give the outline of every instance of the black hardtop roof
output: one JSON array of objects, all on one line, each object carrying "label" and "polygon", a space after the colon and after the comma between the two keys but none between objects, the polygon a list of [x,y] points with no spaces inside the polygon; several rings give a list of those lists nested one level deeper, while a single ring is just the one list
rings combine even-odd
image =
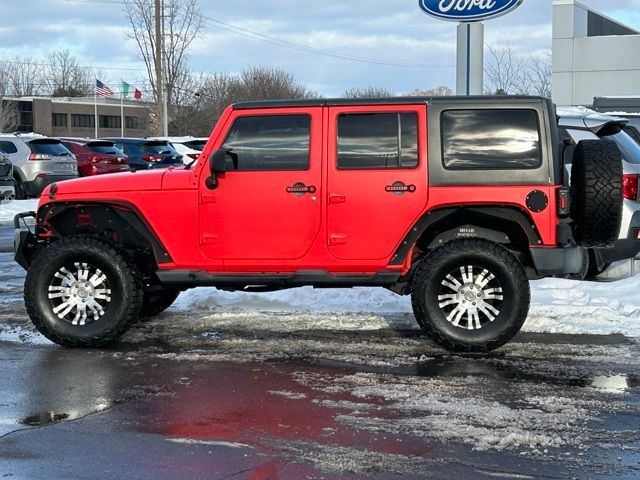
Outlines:
[{"label": "black hardtop roof", "polygon": [[317,98],[305,99],[252,101],[240,102],[233,105],[234,110],[269,108],[321,107],[326,106],[390,105],[420,104],[441,103],[490,103],[501,104],[518,102],[547,101],[545,97],[536,96],[506,95],[504,96],[445,96],[423,97],[412,96],[407,97],[367,98],[359,99],[337,98]]}]

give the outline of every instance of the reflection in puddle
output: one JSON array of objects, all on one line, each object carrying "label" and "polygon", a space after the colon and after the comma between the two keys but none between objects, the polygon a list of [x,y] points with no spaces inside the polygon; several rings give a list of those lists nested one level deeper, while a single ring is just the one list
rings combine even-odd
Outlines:
[{"label": "reflection in puddle", "polygon": [[596,376],[592,378],[590,387],[605,391],[609,393],[625,393],[630,387],[627,375],[610,375],[608,376]]},{"label": "reflection in puddle", "polygon": [[21,420],[20,419],[20,423],[25,425],[38,427],[39,426],[44,426],[56,423],[65,420],[69,418],[69,414],[65,413],[51,412],[42,412],[40,413],[34,414],[26,417]]}]

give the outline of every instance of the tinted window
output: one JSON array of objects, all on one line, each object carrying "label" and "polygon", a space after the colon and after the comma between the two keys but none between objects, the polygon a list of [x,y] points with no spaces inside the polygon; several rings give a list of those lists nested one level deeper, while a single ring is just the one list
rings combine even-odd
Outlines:
[{"label": "tinted window", "polygon": [[184,143],[186,146],[195,150],[203,151],[205,146],[207,142],[206,140],[195,140],[193,141],[189,141]]},{"label": "tinted window", "polygon": [[83,128],[91,128],[95,127],[95,117],[92,115],[72,114],[72,127]]},{"label": "tinted window", "polygon": [[102,128],[121,128],[121,116],[103,115],[99,115],[99,126]]},{"label": "tinted window", "polygon": [[173,146],[166,142],[148,142],[143,145],[144,149],[151,153],[160,154],[177,154],[177,152]]},{"label": "tinted window", "polygon": [[311,117],[304,115],[272,115],[268,116],[239,117],[234,123],[224,144],[224,148],[230,149],[238,157],[238,170],[251,171],[278,170],[307,170],[309,166],[310,130]]},{"label": "tinted window", "polygon": [[35,142],[31,142],[28,144],[30,148],[33,153],[46,154],[56,156],[61,156],[70,155],[69,151],[62,143],[55,141],[39,141]]},{"label": "tinted window", "polygon": [[84,146],[93,152],[104,154],[110,154],[123,155],[123,152],[118,149],[115,145],[110,142],[90,142]]},{"label": "tinted window", "polygon": [[384,169],[415,168],[418,164],[418,122],[417,115],[413,113],[380,113],[378,114],[348,114],[340,115],[338,119],[338,156],[337,165],[339,169]]},{"label": "tinted window", "polygon": [[626,162],[634,164],[640,164],[640,146],[625,132],[620,130],[616,133],[600,137],[615,142],[622,152],[622,157]]},{"label": "tinted window", "polygon": [[67,114],[65,113],[53,113],[52,116],[52,123],[54,127],[66,127],[67,125]]},{"label": "tinted window", "polygon": [[540,167],[541,163],[540,137],[537,113],[533,110],[456,110],[444,111],[441,117],[442,139],[442,154],[445,168],[455,170],[478,169],[482,170],[499,169],[528,169]]},{"label": "tinted window", "polygon": [[138,129],[139,127],[138,117],[132,117],[129,116],[125,117],[125,127],[128,129]]},{"label": "tinted window", "polygon": [[13,142],[5,141],[0,141],[0,151],[2,151],[7,154],[11,154],[16,153],[18,152],[17,148]]}]

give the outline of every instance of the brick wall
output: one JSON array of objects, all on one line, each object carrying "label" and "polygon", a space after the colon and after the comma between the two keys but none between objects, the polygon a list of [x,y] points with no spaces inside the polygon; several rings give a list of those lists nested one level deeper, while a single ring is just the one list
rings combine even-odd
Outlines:
[{"label": "brick wall", "polygon": [[52,103],[50,99],[34,99],[32,104],[33,108],[32,114],[33,128],[34,132],[49,136],[52,135]]}]

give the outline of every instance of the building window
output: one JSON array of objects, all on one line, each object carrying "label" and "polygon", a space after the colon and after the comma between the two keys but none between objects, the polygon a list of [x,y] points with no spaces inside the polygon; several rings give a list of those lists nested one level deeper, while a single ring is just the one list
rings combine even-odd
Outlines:
[{"label": "building window", "polygon": [[85,128],[95,128],[95,119],[93,115],[72,114],[72,127]]},{"label": "building window", "polygon": [[476,109],[478,110],[452,110],[444,111],[441,116],[442,144],[442,153],[444,168],[451,170],[493,170],[534,169],[539,167],[542,162],[541,143],[538,116],[535,110],[516,109],[508,110]]},{"label": "building window", "polygon": [[139,121],[138,117],[126,116],[125,119],[125,127],[128,129],[139,129]]},{"label": "building window", "polygon": [[65,113],[53,113],[52,116],[52,125],[55,127],[67,127],[68,125],[67,114]]},{"label": "building window", "polygon": [[412,169],[417,167],[419,163],[418,154],[418,116],[414,113],[376,113],[374,114],[343,114],[338,117],[338,136],[337,141],[338,147],[337,165],[340,170],[359,169]]},{"label": "building window", "polygon": [[228,135],[223,147],[232,151],[237,170],[244,171],[300,171],[309,169],[311,118],[306,115],[267,115],[240,117],[235,121]]},{"label": "building window", "polygon": [[100,128],[107,128],[116,129],[121,128],[121,116],[105,115],[101,115],[99,118],[99,124]]}]

